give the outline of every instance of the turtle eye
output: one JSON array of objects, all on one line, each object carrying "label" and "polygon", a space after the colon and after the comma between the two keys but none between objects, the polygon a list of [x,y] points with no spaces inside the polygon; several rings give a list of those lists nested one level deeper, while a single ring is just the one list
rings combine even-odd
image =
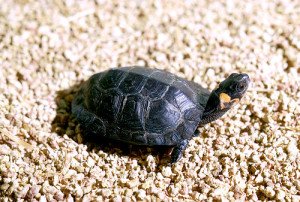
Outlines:
[{"label": "turtle eye", "polygon": [[245,90],[246,86],[247,85],[243,82],[239,83],[238,83],[236,87],[236,90],[239,92],[241,92]]}]

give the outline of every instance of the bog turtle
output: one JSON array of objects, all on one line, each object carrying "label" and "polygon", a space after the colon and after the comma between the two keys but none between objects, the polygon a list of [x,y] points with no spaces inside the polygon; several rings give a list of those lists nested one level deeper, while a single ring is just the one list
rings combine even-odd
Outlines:
[{"label": "bog turtle", "polygon": [[75,116],[84,132],[85,133],[94,137],[103,137],[132,144],[150,146],[164,145],[174,147],[171,156],[171,162],[173,163],[179,160],[188,144],[189,140],[199,134],[198,127],[218,119],[243,97],[248,87],[250,80],[247,74],[241,74],[233,73],[229,77],[219,84],[217,88],[211,92],[196,83],[184,79],[168,72],[161,70],[143,67],[124,67],[120,68],[115,68],[92,75],[83,85],[74,98],[72,105],[72,112]]}]

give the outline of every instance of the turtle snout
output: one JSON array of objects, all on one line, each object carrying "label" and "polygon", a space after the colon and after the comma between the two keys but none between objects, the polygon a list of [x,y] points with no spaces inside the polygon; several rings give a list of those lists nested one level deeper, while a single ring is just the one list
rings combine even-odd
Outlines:
[{"label": "turtle snout", "polygon": [[248,75],[246,74],[240,74],[241,80],[247,82],[249,84],[250,83],[250,79]]},{"label": "turtle snout", "polygon": [[236,74],[234,80],[239,83],[243,83],[247,85],[249,85],[250,81],[250,79],[248,75],[243,73],[239,74]]}]

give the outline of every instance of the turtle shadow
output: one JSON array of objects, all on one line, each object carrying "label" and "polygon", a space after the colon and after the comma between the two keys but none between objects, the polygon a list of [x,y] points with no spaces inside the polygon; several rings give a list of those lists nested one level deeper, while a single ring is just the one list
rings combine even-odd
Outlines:
[{"label": "turtle shadow", "polygon": [[67,135],[72,140],[79,144],[83,144],[87,146],[87,152],[93,152],[98,153],[101,151],[109,155],[117,155],[118,157],[122,157],[127,156],[131,159],[136,159],[140,165],[145,165],[148,156],[151,155],[157,159],[156,162],[159,167],[159,165],[164,166],[169,165],[169,154],[172,148],[168,147],[148,147],[136,145],[131,145],[120,141],[108,139],[103,137],[95,137],[88,135],[83,131],[72,112],[71,105],[75,95],[79,90],[84,81],[79,82],[81,83],[76,84],[69,88],[64,90],[57,91],[55,99],[56,107],[56,115],[51,124],[51,131],[61,136]]}]

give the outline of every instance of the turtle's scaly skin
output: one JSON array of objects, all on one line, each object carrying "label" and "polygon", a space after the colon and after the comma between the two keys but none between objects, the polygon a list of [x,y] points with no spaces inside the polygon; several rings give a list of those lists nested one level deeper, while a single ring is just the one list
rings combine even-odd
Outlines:
[{"label": "turtle's scaly skin", "polygon": [[75,98],[72,105],[72,111],[75,115],[84,131],[94,136],[101,136],[134,144],[151,146],[158,145],[169,145],[174,146],[183,144],[186,145],[183,141],[191,139],[195,132],[198,126],[206,105],[210,92],[197,84],[178,77],[170,73],[160,70],[141,67],[125,67],[113,69],[93,75],[84,85],[78,93]]}]

